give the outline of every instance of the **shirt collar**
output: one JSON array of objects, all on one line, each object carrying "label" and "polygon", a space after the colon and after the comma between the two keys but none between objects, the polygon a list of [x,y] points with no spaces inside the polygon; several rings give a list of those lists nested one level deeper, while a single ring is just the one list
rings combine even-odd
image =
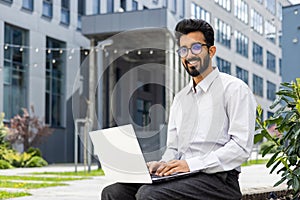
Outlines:
[{"label": "shirt collar", "polygon": [[[217,67],[213,67],[213,71],[206,76],[202,81],[197,84],[195,88],[197,89],[195,90],[202,90],[203,92],[207,92],[207,90],[208,90],[210,86],[213,82],[218,76],[219,75],[219,71]],[[193,85],[193,81],[191,78],[191,81],[189,83],[189,88],[190,88],[187,93],[187,94],[193,91],[194,92],[195,92],[194,89]]]}]

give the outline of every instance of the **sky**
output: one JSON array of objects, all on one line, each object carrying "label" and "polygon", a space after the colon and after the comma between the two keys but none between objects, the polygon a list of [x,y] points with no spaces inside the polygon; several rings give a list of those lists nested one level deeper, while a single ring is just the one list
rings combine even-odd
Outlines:
[{"label": "sky", "polygon": [[295,4],[299,4],[300,2],[300,0],[289,0],[291,3]]}]

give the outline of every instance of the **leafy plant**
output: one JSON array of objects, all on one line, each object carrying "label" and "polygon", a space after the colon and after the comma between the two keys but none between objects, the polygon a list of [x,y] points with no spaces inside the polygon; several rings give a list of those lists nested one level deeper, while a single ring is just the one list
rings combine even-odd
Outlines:
[{"label": "leafy plant", "polygon": [[8,162],[8,161],[0,159],[0,169],[9,169],[14,167]]},{"label": "leafy plant", "polygon": [[14,143],[18,141],[22,143],[23,143],[24,150],[25,152],[29,149],[28,148],[38,144],[39,143],[40,143],[42,138],[46,136],[49,136],[53,131],[49,126],[45,125],[43,121],[38,118],[34,113],[34,109],[35,108],[31,107],[31,112],[32,110],[31,116],[27,110],[27,109],[23,108],[23,116],[17,115],[10,120],[10,130],[7,137],[8,141],[12,143]]},{"label": "leafy plant", "polygon": [[46,166],[49,164],[41,157],[37,156],[33,156],[30,160],[29,159],[27,163],[26,161],[25,167],[39,167]]},{"label": "leafy plant", "polygon": [[7,145],[7,141],[5,139],[8,133],[9,129],[4,125],[3,120],[5,115],[3,114],[5,113],[0,113],[0,145]]},{"label": "leafy plant", "polygon": [[[266,165],[269,169],[272,165],[271,174],[277,169],[277,173],[281,175],[281,179],[273,186],[277,186],[286,181],[289,189],[292,188],[294,193],[294,198],[299,197],[300,191],[300,78],[296,78],[296,82],[286,83],[282,83],[281,89],[276,93],[278,97],[270,107],[272,109],[277,109],[273,116],[263,121],[260,118],[262,111],[259,106],[257,110],[259,115],[256,120],[257,124],[256,129],[259,133],[255,137],[255,142],[261,141],[264,138],[273,143],[261,153],[263,156],[275,148],[275,152]],[[275,130],[280,134],[272,134],[267,130],[272,125],[276,127]]]}]

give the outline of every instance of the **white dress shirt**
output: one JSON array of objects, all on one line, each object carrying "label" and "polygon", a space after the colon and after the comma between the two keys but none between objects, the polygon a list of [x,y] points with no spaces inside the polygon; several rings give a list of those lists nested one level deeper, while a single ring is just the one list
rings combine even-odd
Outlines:
[{"label": "white dress shirt", "polygon": [[214,70],[193,88],[193,80],[175,96],[173,103],[171,107],[168,128],[167,148],[162,158],[162,161],[167,161],[175,159],[186,160],[189,167],[190,171],[199,170],[203,171],[207,173],[212,173],[236,169],[240,172],[240,166],[249,156],[252,150],[254,135],[256,111],[256,101],[250,89],[244,82],[237,78],[224,73],[219,72],[218,68],[214,68]]}]

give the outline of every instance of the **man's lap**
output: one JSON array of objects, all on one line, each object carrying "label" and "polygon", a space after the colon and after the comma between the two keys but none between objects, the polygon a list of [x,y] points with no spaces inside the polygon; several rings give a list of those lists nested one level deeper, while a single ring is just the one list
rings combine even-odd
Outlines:
[{"label": "man's lap", "polygon": [[109,186],[103,191],[102,196],[103,200],[108,199],[103,196],[109,193],[115,193],[111,195],[120,199],[129,199],[129,196],[131,196],[133,200],[136,193],[136,199],[140,200],[153,199],[188,199],[207,200],[234,199],[240,199],[241,195],[238,183],[238,176],[228,172],[223,172],[221,173],[212,174],[200,173],[193,176],[160,183],[140,185],[141,184],[123,184],[119,183]]}]

